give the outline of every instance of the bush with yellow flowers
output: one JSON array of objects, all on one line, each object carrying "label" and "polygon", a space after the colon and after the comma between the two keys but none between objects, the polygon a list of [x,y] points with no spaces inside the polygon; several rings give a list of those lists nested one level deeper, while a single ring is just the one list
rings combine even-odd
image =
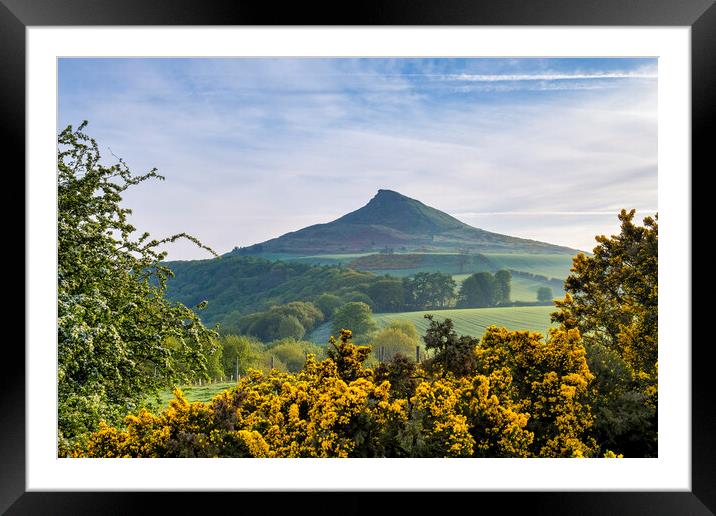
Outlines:
[{"label": "bush with yellow flowers", "polygon": [[520,412],[529,414],[529,419],[525,428],[535,436],[530,448],[532,456],[551,457],[589,456],[593,453],[594,443],[584,436],[592,423],[591,409],[587,403],[588,387],[593,378],[586,361],[586,353],[578,330],[551,330],[548,338],[544,340],[539,333],[523,331],[510,331],[504,328],[489,327],[477,349],[477,371],[483,374],[494,375],[501,371],[502,379],[497,390],[513,402]]},{"label": "bush with yellow flowers", "polygon": [[[481,344],[474,351],[475,372],[461,377],[452,371],[438,371],[434,362],[427,371],[418,367],[384,367],[382,373],[363,367],[371,348],[351,344],[352,332],[345,330],[329,343],[328,358],[320,362],[310,354],[303,369],[295,374],[274,370],[269,373],[252,370],[231,389],[221,393],[208,403],[189,403],[178,389],[168,408],[157,414],[145,410],[127,417],[121,429],[104,424],[73,452],[74,457],[547,457],[592,456],[593,447],[584,434],[591,421],[588,407],[582,401],[591,377],[578,330],[554,331],[546,342],[538,334],[489,328]],[[393,391],[389,377],[397,386],[399,372],[411,376]]]}]

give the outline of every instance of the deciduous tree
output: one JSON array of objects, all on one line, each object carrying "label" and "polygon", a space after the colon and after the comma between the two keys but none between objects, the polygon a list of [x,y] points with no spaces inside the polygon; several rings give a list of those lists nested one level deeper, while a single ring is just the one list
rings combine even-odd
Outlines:
[{"label": "deciduous tree", "polygon": [[[652,456],[657,452],[656,424],[657,420],[658,363],[658,217],[645,217],[641,226],[634,223],[635,210],[622,210],[619,215],[621,233],[608,237],[603,235],[595,237],[598,243],[590,257],[580,252],[573,260],[572,273],[565,281],[566,298],[555,303],[558,308],[551,319],[565,328],[578,328],[587,344],[589,364],[598,375],[594,385],[593,402],[600,439],[607,440],[615,451]],[[642,410],[632,411],[638,405],[649,410],[650,416],[645,418]],[[629,377],[625,386],[625,375]]]},{"label": "deciduous tree", "polygon": [[551,288],[547,287],[539,287],[537,291],[537,297],[538,301],[543,302],[547,302],[552,301],[554,296]]},{"label": "deciduous tree", "polygon": [[[58,220],[58,418],[60,445],[96,429],[101,419],[117,423],[129,409],[137,408],[146,394],[196,374],[206,375],[206,356],[214,347],[213,332],[205,328],[193,310],[179,303],[171,302],[164,298],[165,286],[172,273],[161,263],[167,253],[161,250],[163,245],[181,238],[190,240],[212,252],[196,239],[184,233],[158,240],[145,233],[135,236],[136,229],[129,221],[130,210],[121,206],[123,192],[149,179],[164,179],[153,169],[143,175],[134,175],[120,158],[113,166],[104,164],[96,141],[84,133],[85,121],[75,131],[70,125],[59,134],[57,166]],[[176,345],[169,347],[164,344],[171,336]]]},{"label": "deciduous tree", "polygon": [[378,328],[373,320],[372,315],[372,311],[366,303],[360,302],[350,302],[343,306],[335,312],[332,325],[333,334],[338,335],[342,329],[348,329],[352,331],[354,338],[365,340]]}]

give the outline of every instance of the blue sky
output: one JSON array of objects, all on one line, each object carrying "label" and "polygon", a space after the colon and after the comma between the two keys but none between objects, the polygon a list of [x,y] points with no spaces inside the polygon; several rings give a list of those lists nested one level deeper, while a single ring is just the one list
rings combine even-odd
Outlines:
[{"label": "blue sky", "polygon": [[[595,235],[618,232],[616,214],[620,208],[636,208],[640,216],[657,211],[657,59],[60,59],[58,129],[89,120],[86,132],[97,139],[106,156],[120,155],[137,174],[156,166],[167,181],[142,184],[126,192],[125,204],[133,209],[133,224],[157,237],[185,231],[193,234],[221,253],[310,225],[330,221],[365,204],[381,188],[396,190],[483,229],[591,250]],[[177,243],[168,248],[170,259],[205,258],[207,253],[188,244]]]}]

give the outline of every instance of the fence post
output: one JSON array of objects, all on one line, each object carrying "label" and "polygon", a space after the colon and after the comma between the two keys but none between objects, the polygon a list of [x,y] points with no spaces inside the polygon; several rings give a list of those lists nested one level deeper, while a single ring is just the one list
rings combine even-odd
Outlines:
[{"label": "fence post", "polygon": [[380,361],[383,362],[384,360],[384,346],[381,346],[380,351]]},{"label": "fence post", "polygon": [[420,347],[418,344],[416,347],[416,363],[420,363]]},{"label": "fence post", "polygon": [[274,369],[274,357],[275,356],[271,355],[270,360],[270,368],[273,369]]},{"label": "fence post", "polygon": [[[235,372],[237,380],[238,382],[239,374],[239,359],[237,354],[235,368]],[[233,381],[233,376],[232,379]]]}]

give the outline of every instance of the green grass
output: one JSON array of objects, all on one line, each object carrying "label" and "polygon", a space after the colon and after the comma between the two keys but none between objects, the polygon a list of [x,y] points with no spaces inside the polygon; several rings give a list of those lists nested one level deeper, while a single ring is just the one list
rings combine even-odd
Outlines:
[{"label": "green grass", "polygon": [[320,255],[301,255],[282,253],[259,253],[251,256],[254,256],[274,261],[280,260],[281,261],[305,263],[312,265],[336,265],[341,264],[346,265],[356,258],[374,253],[365,253],[330,254]]},{"label": "green grass", "polygon": [[537,292],[539,288],[545,286],[551,288],[553,293],[554,298],[564,298],[564,290],[555,288],[552,284],[542,281],[523,277],[513,276],[511,282],[511,295],[510,297],[512,301],[525,301],[532,302],[537,301]]},{"label": "green grass", "polygon": [[511,269],[543,275],[549,278],[553,278],[564,279],[569,275],[573,257],[565,254],[530,254],[522,253],[506,254],[484,253],[498,268]]},{"label": "green grass", "polygon": [[[375,314],[374,318],[379,327],[384,327],[394,320],[407,320],[412,322],[422,336],[428,327],[428,321],[424,318],[424,314],[430,313],[440,320],[447,318],[452,319],[455,325],[455,330],[460,334],[481,337],[489,325],[503,326],[513,330],[524,330],[537,331],[545,335],[550,325],[550,314],[556,309],[552,306],[530,306],[526,307],[513,307],[491,308],[439,310]],[[318,344],[326,344],[331,333],[331,322],[320,325],[306,338]]]},{"label": "green grass", "polygon": [[407,320],[413,322],[420,333],[424,334],[428,327],[428,320],[424,318],[424,314],[429,313],[434,314],[436,320],[448,318],[452,319],[458,334],[482,337],[487,326],[494,325],[514,330],[523,330],[538,331],[545,335],[550,325],[550,313],[554,311],[554,306],[531,306],[529,307],[515,307],[463,309],[376,314],[374,318],[380,327],[386,326],[393,320]]},{"label": "green grass", "polygon": [[[193,402],[201,401],[202,402],[207,402],[214,398],[217,394],[234,386],[237,382],[219,382],[200,386],[196,385],[187,385],[179,387],[188,401]],[[171,389],[160,392],[159,398],[161,407],[167,407],[170,400],[174,398],[174,396]]]},{"label": "green grass", "polygon": [[305,339],[311,342],[321,345],[326,345],[331,334],[332,321],[328,321],[320,325],[307,335],[306,334]]}]

